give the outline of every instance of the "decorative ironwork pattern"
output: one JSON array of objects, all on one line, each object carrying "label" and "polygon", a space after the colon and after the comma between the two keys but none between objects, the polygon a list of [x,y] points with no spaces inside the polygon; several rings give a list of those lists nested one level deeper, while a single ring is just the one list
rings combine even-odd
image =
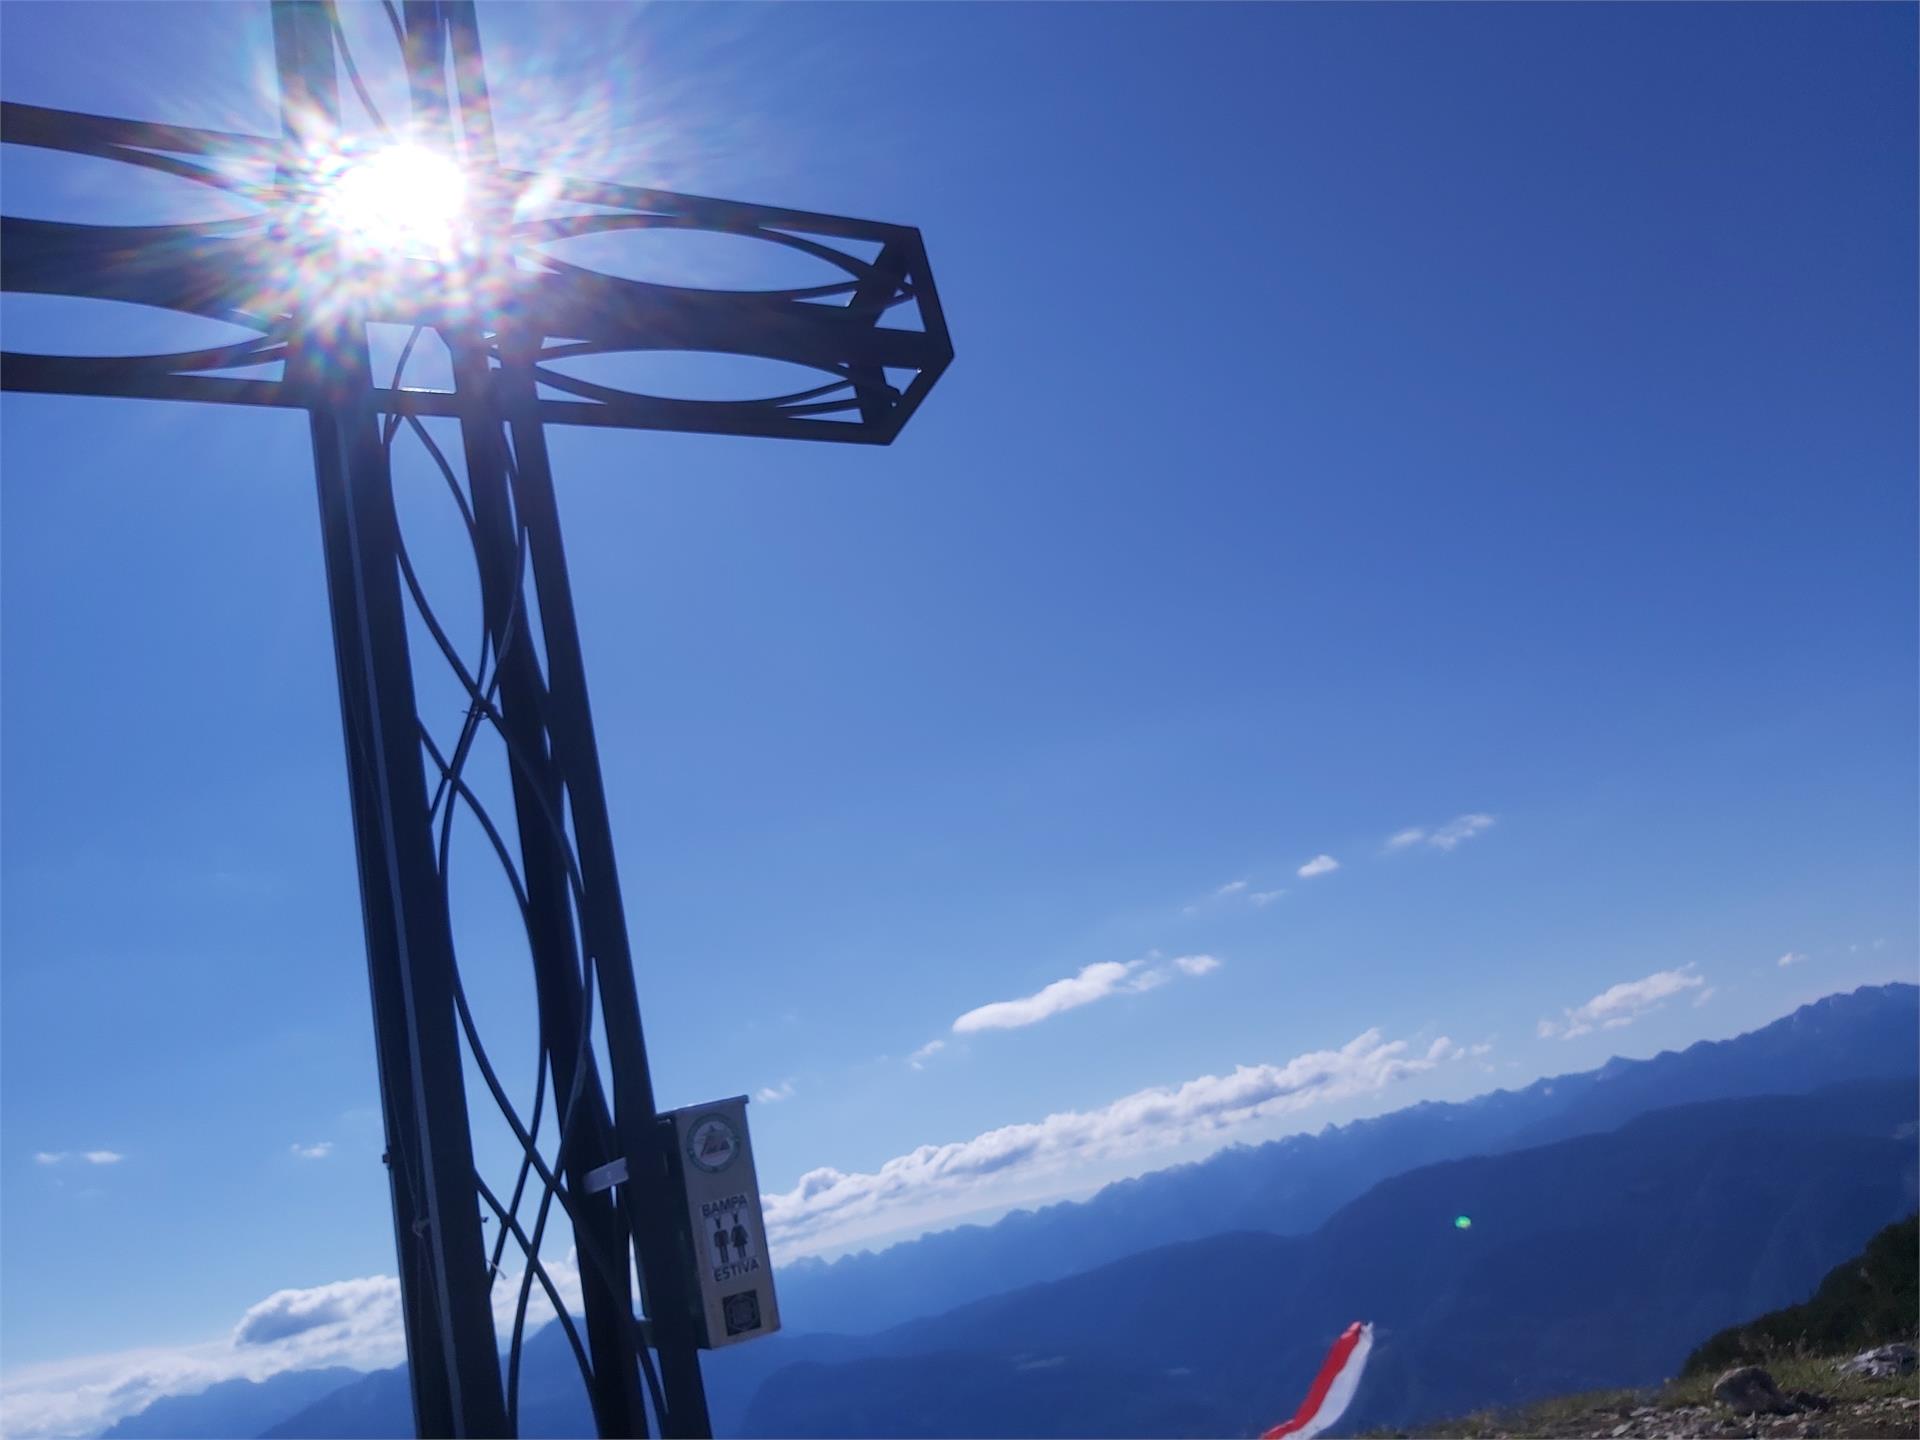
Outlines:
[{"label": "decorative ironwork pattern", "polygon": [[[553,423],[882,443],[891,442],[953,357],[919,231],[909,227],[496,168],[470,176],[479,211],[505,222],[489,227],[484,267],[497,307],[537,344],[532,359],[543,393],[538,418]],[[209,373],[283,362],[288,327],[299,310],[296,245],[284,216],[299,206],[313,160],[290,142],[0,103],[0,136],[7,142],[114,160],[215,188],[259,207],[256,218],[164,226],[107,226],[10,218],[0,219],[0,290],[137,303],[245,326],[259,338],[215,349],[162,355],[83,357],[0,354],[0,385],[7,389],[299,407],[305,403],[280,381]],[[749,239],[811,257],[844,277],[809,287],[747,291],[710,290],[613,276],[557,257],[544,247],[583,236],[664,230],[703,232]],[[784,394],[704,401],[642,394],[557,371],[551,361],[644,351],[683,351],[779,361],[816,371],[821,383]],[[369,322],[437,328],[449,319],[440,271],[429,261],[388,260],[392,281],[364,311]],[[450,392],[387,386],[374,392],[381,410],[416,415],[458,415],[464,404]]]}]

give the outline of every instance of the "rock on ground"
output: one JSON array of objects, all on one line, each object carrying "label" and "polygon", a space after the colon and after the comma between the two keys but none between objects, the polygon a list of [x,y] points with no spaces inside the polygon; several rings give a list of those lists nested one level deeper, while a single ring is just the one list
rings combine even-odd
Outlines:
[{"label": "rock on ground", "polygon": [[1881,1346],[1861,1352],[1849,1360],[1840,1363],[1837,1368],[1841,1373],[1864,1375],[1876,1378],[1887,1378],[1914,1373],[1919,1356],[1913,1345],[1896,1343]]},{"label": "rock on ground", "polygon": [[1742,1366],[1724,1373],[1715,1381],[1712,1391],[1715,1400],[1738,1413],[1786,1414],[1793,1408],[1777,1388],[1771,1374],[1758,1366]]}]

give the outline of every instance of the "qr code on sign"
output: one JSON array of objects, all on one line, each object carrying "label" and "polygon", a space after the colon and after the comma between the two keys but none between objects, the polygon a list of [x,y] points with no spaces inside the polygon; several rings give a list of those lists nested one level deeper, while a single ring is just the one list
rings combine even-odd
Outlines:
[{"label": "qr code on sign", "polygon": [[726,1333],[730,1336],[761,1329],[762,1321],[757,1292],[747,1291],[723,1298],[722,1302]]}]

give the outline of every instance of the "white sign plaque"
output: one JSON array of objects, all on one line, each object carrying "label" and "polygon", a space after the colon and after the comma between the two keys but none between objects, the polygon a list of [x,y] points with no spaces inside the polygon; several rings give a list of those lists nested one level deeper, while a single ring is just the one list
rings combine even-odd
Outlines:
[{"label": "white sign plaque", "polygon": [[716,1348],[774,1333],[780,1326],[760,1198],[746,1123],[746,1096],[671,1111],[676,1168],[683,1187],[701,1303],[702,1347]]}]

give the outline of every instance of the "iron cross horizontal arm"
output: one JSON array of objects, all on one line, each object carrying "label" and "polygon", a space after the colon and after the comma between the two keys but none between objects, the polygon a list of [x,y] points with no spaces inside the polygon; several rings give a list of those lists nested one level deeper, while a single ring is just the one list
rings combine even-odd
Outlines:
[{"label": "iron cross horizontal arm", "polygon": [[[490,242],[493,308],[531,348],[526,359],[543,394],[534,410],[541,422],[886,444],[895,437],[953,357],[917,229],[498,168],[469,176],[474,189],[507,217]],[[0,132],[7,142],[100,157],[192,179],[259,204],[257,221],[126,227],[8,218],[0,221],[0,286],[9,291],[138,303],[224,321],[256,331],[256,338],[215,349],[162,355],[79,357],[6,353],[0,378],[9,390],[309,408],[297,384],[219,373],[283,363],[304,318],[303,265],[287,214],[305,200],[307,157],[290,143],[8,103],[0,106]],[[702,231],[759,240],[816,258],[846,277],[813,287],[751,292],[709,291],[601,274],[546,254],[542,244],[586,235],[645,230]],[[714,402],[639,394],[556,370],[553,361],[647,351],[706,352],[780,361],[820,372],[821,383],[782,395]],[[439,329],[456,320],[442,265],[403,258],[383,261],[389,282],[359,307],[364,321]],[[424,389],[398,390],[374,385],[372,400],[379,411],[452,417],[470,412],[477,397]],[[527,202],[575,213],[526,214]]]},{"label": "iron cross horizontal arm", "polygon": [[[270,139],[9,104],[0,107],[0,140],[122,162],[206,185],[252,204],[251,219],[130,228],[0,217],[0,289],[139,304],[241,326],[251,337],[198,351],[103,357],[0,353],[0,387],[14,391],[291,407],[309,414],[346,749],[415,1421],[421,1436],[513,1434],[524,1317],[533,1284],[544,1286],[583,1373],[601,1435],[646,1435],[649,1402],[662,1435],[709,1434],[680,1229],[663,1183],[665,1161],[544,434],[555,423],[888,444],[952,358],[919,232],[906,227],[514,171],[497,166],[476,19],[470,2],[409,0],[400,25],[415,141],[462,158],[476,223],[457,258],[350,257],[320,223],[326,181],[354,151],[342,119],[340,65],[371,112],[332,8],[312,0],[274,0],[273,20],[284,134]],[[538,1003],[540,1065],[530,1120],[518,1115],[479,1036],[461,983],[448,885],[453,814],[465,806],[508,875],[524,924]],[[808,288],[719,293],[604,274],[561,260],[544,247],[576,236],[684,229],[750,238],[814,258],[832,277]],[[408,559],[393,498],[392,443],[409,428],[452,486],[475,556],[485,637],[472,660],[452,646]],[[558,368],[569,360],[646,351],[694,351],[780,361],[817,371],[820,382],[785,394],[709,402],[641,394]],[[451,360],[452,387],[427,390],[373,375],[368,324],[436,334]],[[504,1197],[476,1171],[463,1069],[471,1062],[525,1153]],[[409,605],[470,702],[457,738],[438,745],[417,703]],[[515,814],[511,828],[493,823],[468,775],[482,726],[502,739]],[[583,1336],[538,1255],[552,1207],[569,1220],[579,1263]],[[510,1238],[525,1257],[503,1385],[492,1294]],[[457,422],[464,484],[428,429],[434,416]],[[553,1153],[541,1153],[541,1108],[551,1088]],[[643,1287],[646,1322],[635,1319],[629,1252]],[[632,1179],[611,1189],[598,1182],[619,1160]],[[499,1225],[489,1253],[480,1208]]]}]

